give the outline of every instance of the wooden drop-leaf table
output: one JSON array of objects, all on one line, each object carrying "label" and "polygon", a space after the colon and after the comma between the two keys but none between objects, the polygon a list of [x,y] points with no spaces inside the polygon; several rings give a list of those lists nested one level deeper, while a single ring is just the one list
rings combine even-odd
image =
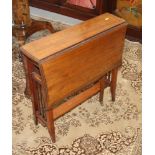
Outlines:
[{"label": "wooden drop-leaf table", "polygon": [[[21,48],[25,69],[33,104],[33,112],[36,125],[39,121],[43,126],[47,126],[48,130],[53,142],[55,142],[55,135],[54,120],[71,110],[92,96],[99,92],[101,97],[99,99],[102,104],[104,89],[109,86],[111,91],[113,102],[115,99],[115,95],[117,76],[118,67],[120,67],[122,62],[122,55],[127,24],[124,20],[108,13],[104,14],[96,17],[64,30],[42,38],[25,45]],[[80,92],[72,97],[71,96],[77,92]],[[69,97],[69,99],[66,101],[63,100]]]}]

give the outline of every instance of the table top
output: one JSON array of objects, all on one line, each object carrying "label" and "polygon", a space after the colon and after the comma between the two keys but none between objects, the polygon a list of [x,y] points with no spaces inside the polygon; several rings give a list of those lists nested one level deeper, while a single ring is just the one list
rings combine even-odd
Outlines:
[{"label": "table top", "polygon": [[72,26],[66,29],[47,36],[27,44],[21,47],[21,51],[27,56],[31,59],[36,62],[38,62],[48,57],[73,46],[74,46],[79,43],[100,33],[110,29],[123,23],[125,23],[125,20],[123,19],[108,13],[106,13],[81,23],[74,26]]}]

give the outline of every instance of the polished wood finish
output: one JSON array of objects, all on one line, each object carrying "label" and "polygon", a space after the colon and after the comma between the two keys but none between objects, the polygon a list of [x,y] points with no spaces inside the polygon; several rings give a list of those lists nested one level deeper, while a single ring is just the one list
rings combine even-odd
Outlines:
[{"label": "polished wood finish", "polygon": [[[115,35],[118,34],[122,34],[126,31],[121,27],[125,26],[123,25],[117,27],[117,30],[113,29],[116,33],[109,32],[104,36],[102,33],[96,37],[90,39],[81,45],[76,45],[76,47],[71,49],[68,49],[67,52],[55,58],[51,59],[51,61],[46,61],[42,64],[41,65],[46,82],[48,95],[48,101],[46,101],[50,104],[47,106],[51,106],[51,105],[68,96],[70,92],[78,91],[84,84],[86,85],[93,82],[94,81],[101,77],[105,74],[115,66],[117,66],[121,64],[121,55],[122,43],[124,40],[123,35]],[[113,40],[113,44],[111,44],[111,40]],[[100,66],[104,66],[101,70]],[[118,45],[118,40],[120,41]],[[58,84],[61,83],[61,85]],[[106,52],[101,52],[104,51]]]},{"label": "polished wood finish", "polygon": [[41,61],[43,59],[47,58],[51,55],[54,56],[52,55],[60,54],[61,51],[65,49],[69,48],[81,42],[82,39],[82,41],[86,41],[91,37],[96,37],[94,36],[100,33],[103,33],[104,36],[105,31],[115,27],[116,26],[120,25],[120,28],[122,23],[124,23],[126,22],[122,19],[111,14],[107,13],[106,13],[102,15],[86,21],[71,27],[48,36],[32,42],[33,43],[27,44],[23,47],[22,48],[23,53],[28,56],[33,60],[37,62]]},{"label": "polished wood finish", "polygon": [[[100,92],[100,96],[99,100],[103,105],[103,95],[105,87],[111,87],[112,100],[115,100],[115,95],[117,76],[117,71],[122,62],[122,54],[126,30],[127,24],[124,20],[108,13],[107,13],[87,21],[54,34],[32,42],[22,47],[21,49],[23,56],[25,68],[27,71],[27,77],[31,92],[33,107],[33,111],[36,124],[39,122],[48,128],[49,133],[54,143],[55,141],[55,137],[54,120],[71,110],[95,94]],[[67,101],[63,100],[69,97]],[[72,95],[76,93],[79,95]]]}]

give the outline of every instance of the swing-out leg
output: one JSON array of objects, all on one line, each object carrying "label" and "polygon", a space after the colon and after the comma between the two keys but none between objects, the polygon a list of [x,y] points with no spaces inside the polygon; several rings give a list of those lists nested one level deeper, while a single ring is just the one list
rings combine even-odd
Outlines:
[{"label": "swing-out leg", "polygon": [[112,75],[111,79],[111,83],[110,87],[111,91],[112,101],[115,101],[115,97],[116,89],[117,78],[118,68],[114,68],[116,69],[113,69],[111,73]]},{"label": "swing-out leg", "polygon": [[99,100],[101,105],[103,105],[103,98],[104,94],[105,82],[105,77],[104,77],[100,79],[100,89]]}]

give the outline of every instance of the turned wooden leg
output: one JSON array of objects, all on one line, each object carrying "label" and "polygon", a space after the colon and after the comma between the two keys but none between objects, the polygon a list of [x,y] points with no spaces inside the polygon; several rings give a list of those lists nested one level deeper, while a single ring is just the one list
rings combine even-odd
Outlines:
[{"label": "turned wooden leg", "polygon": [[55,130],[54,123],[53,114],[53,110],[48,111],[46,112],[47,122],[47,127],[51,138],[53,143],[55,143],[56,139],[55,141]]},{"label": "turned wooden leg", "polygon": [[111,75],[112,75],[111,79],[111,83],[110,90],[111,88],[112,101],[115,101],[115,96],[116,88],[117,78],[118,68],[116,68],[112,70]]},{"label": "turned wooden leg", "polygon": [[101,80],[100,78],[100,89],[99,100],[101,105],[103,105],[103,100],[104,92],[105,82],[105,78],[104,76]]}]

